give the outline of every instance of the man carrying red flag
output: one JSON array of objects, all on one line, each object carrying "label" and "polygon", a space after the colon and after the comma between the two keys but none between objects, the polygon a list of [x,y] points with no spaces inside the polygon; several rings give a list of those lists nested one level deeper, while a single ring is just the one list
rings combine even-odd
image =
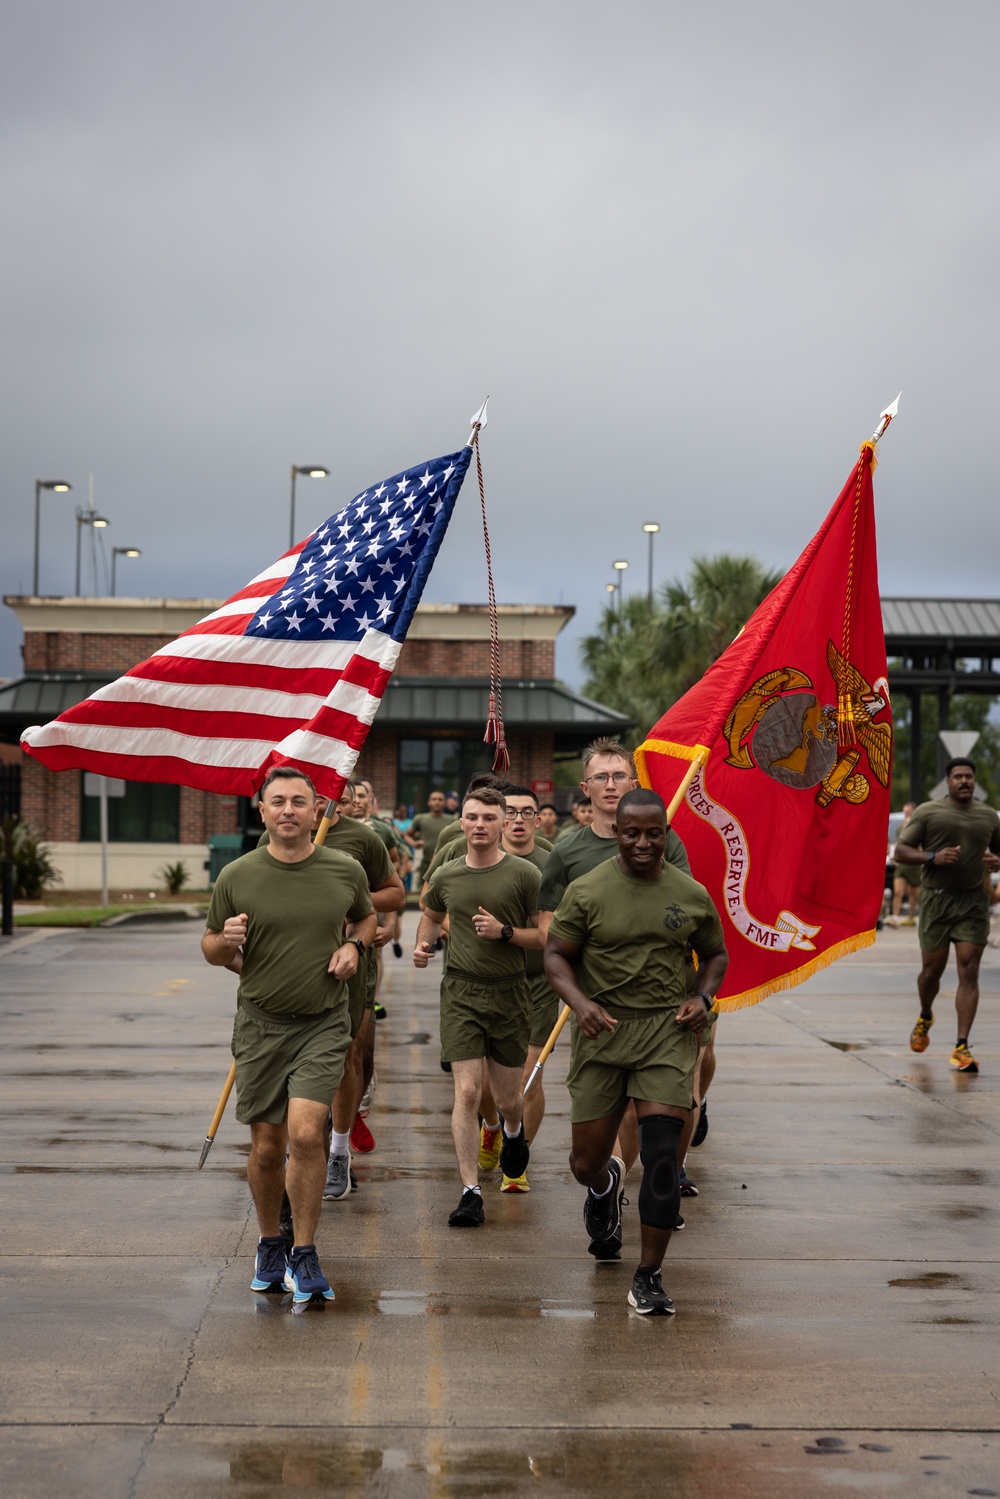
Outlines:
[{"label": "man carrying red flag", "polygon": [[755,1004],[771,993],[794,985],[847,952],[872,944],[881,903],[893,738],[877,574],[872,477],[874,442],[866,442],[854,470],[819,532],[734,641],[699,682],[664,715],[635,755],[641,781],[669,800],[694,761],[697,767],[675,820],[696,877],[711,891],[721,915],[731,962],[718,1002],[722,1011]]}]

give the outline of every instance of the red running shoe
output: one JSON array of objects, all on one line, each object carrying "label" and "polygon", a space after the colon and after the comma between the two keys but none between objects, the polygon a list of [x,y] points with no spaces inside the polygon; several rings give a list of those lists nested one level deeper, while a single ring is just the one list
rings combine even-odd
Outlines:
[{"label": "red running shoe", "polygon": [[350,1140],[352,1150],[364,1154],[372,1152],[375,1148],[375,1140],[364,1119],[358,1113],[351,1131]]}]

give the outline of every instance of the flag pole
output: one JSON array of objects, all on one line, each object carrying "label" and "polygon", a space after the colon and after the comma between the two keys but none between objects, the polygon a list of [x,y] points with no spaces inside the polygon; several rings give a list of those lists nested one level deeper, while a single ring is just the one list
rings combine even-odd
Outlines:
[{"label": "flag pole", "polygon": [[[552,1051],[571,1012],[569,1005],[564,1005],[553,1028],[523,1089],[524,1095],[528,1092]],[[681,804],[697,772],[701,767],[706,756],[703,750],[692,760],[667,809],[667,821],[669,825]]]},{"label": "flag pole", "polygon": [[[213,1144],[235,1082],[235,1060],[231,1066],[202,1148],[198,1166],[199,1171],[203,1167]],[[337,801],[331,797],[328,803],[313,841],[315,846],[324,844],[330,827],[337,814]]]}]

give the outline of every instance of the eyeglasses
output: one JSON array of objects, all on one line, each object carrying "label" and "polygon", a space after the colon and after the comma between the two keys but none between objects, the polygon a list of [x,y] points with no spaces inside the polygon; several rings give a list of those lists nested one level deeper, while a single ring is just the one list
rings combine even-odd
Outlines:
[{"label": "eyeglasses", "polygon": [[505,815],[508,820],[514,820],[519,819],[525,822],[533,821],[538,815],[536,809],[532,808],[514,808],[510,806],[505,806]]},{"label": "eyeglasses", "polygon": [[606,785],[609,781],[613,781],[615,785],[621,785],[633,779],[630,774],[624,772],[608,773],[602,772],[589,776],[587,779],[597,785]]}]

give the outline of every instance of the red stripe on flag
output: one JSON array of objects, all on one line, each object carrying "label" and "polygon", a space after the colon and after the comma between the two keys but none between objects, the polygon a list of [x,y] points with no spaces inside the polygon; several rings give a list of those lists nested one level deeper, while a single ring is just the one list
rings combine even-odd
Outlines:
[{"label": "red stripe on flag", "polygon": [[163,729],[200,738],[279,741],[301,727],[301,717],[283,717],[245,712],[209,712],[141,702],[91,698],[65,712],[59,722],[119,727],[123,729]]}]

